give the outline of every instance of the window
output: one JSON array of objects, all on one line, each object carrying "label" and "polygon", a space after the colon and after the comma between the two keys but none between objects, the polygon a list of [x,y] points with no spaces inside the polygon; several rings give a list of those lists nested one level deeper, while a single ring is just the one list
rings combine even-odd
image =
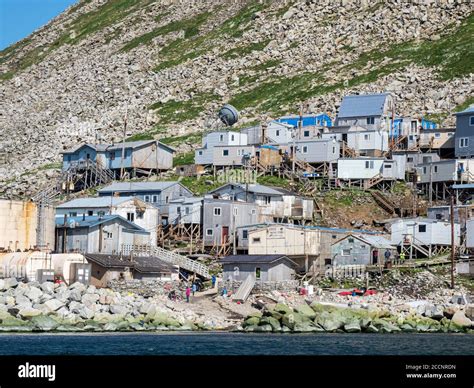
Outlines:
[{"label": "window", "polygon": [[364,140],[370,140],[370,134],[365,134],[364,136]]},{"label": "window", "polygon": [[470,126],[474,126],[474,116],[470,116],[469,121],[470,125],[469,123]]},{"label": "window", "polygon": [[209,236],[213,236],[213,229],[209,228],[210,229],[206,229],[206,235]]},{"label": "window", "polygon": [[434,136],[435,138],[439,139],[441,136],[441,134],[439,133],[435,133]]},{"label": "window", "polygon": [[260,243],[261,241],[260,237],[254,237],[252,240],[253,243]]},{"label": "window", "polygon": [[342,252],[342,256],[350,256],[351,252],[351,249],[343,249]]},{"label": "window", "polygon": [[266,205],[270,204],[271,200],[271,197],[269,196],[265,196],[264,199],[264,201]]},{"label": "window", "polygon": [[435,217],[437,220],[441,220],[442,218],[442,214],[440,213],[436,213]]},{"label": "window", "polygon": [[350,243],[354,243],[354,239],[353,238],[349,238],[348,241]]},{"label": "window", "polygon": [[220,134],[219,139],[220,142],[223,142],[224,138],[224,135],[222,134]]},{"label": "window", "polygon": [[233,133],[231,136],[231,141],[234,141],[235,137],[235,136]]},{"label": "window", "polygon": [[323,259],[325,260],[325,265],[331,265],[332,263],[332,259],[328,258]]},{"label": "window", "polygon": [[71,217],[77,217],[77,212],[70,212],[69,215]]},{"label": "window", "polygon": [[332,147],[332,153],[335,154],[336,150],[335,152],[335,147]]},{"label": "window", "polygon": [[88,211],[87,212],[88,217],[89,216],[93,216],[93,212],[94,211],[90,210]]},{"label": "window", "polygon": [[308,152],[308,147],[307,146],[303,146],[302,148],[302,152],[303,154],[307,154]]},{"label": "window", "polygon": [[469,143],[469,138],[465,137],[466,138],[460,138],[459,141],[459,146],[460,148],[464,148],[468,147]]},{"label": "window", "polygon": [[130,212],[127,212],[127,221],[132,222],[134,222],[135,216],[135,214]]},{"label": "window", "polygon": [[412,141],[414,140],[414,136],[413,135],[409,135],[409,140]]},{"label": "window", "polygon": [[233,210],[233,215],[236,216],[238,215],[238,208],[234,207]]},{"label": "window", "polygon": [[228,156],[229,154],[229,150],[228,149],[224,149],[222,152],[222,156]]},{"label": "window", "polygon": [[392,165],[390,164],[386,164],[385,163],[384,168],[389,169],[393,168],[392,167]]},{"label": "window", "polygon": [[310,131],[306,130],[304,132],[304,137],[309,137],[310,135]]},{"label": "window", "polygon": [[373,124],[375,124],[375,117],[367,117],[367,123],[368,125]]},{"label": "window", "polygon": [[144,217],[144,213],[143,211],[139,211],[136,213],[137,219],[143,219]]},{"label": "window", "polygon": [[190,214],[190,209],[191,208],[187,207],[185,209],[185,214],[188,215]]},{"label": "window", "polygon": [[105,211],[98,211],[97,215],[100,217],[105,216]]},{"label": "window", "polygon": [[423,233],[427,232],[426,231],[426,225],[419,225],[418,228],[418,232]]},{"label": "window", "polygon": [[157,203],[158,201],[158,196],[157,195],[153,195],[152,197],[152,201],[153,203]]},{"label": "window", "polygon": [[109,155],[110,160],[115,160],[115,152],[110,152]]},{"label": "window", "polygon": [[252,215],[255,215],[256,213],[256,209],[252,209],[251,212]]},{"label": "window", "polygon": [[221,214],[221,209],[220,207],[216,207],[215,209],[214,207],[214,216],[220,216]]},{"label": "window", "polygon": [[427,167],[425,167],[427,166],[423,167],[423,174],[426,174],[427,172]]},{"label": "window", "polygon": [[110,239],[114,238],[113,237],[113,234],[110,232],[105,232],[105,238]]},{"label": "window", "polygon": [[408,157],[407,160],[407,162],[411,163],[412,161],[413,163],[413,157]]},{"label": "window", "polygon": [[168,204],[169,202],[169,196],[166,196],[165,199],[165,203]]},{"label": "window", "polygon": [[255,271],[256,280],[257,279],[261,279],[261,268],[259,267],[257,267]]},{"label": "window", "polygon": [[242,238],[244,239],[248,239],[248,230],[243,230],[242,233]]},{"label": "window", "polygon": [[365,161],[365,168],[368,169],[373,169],[374,167],[374,161]]},{"label": "window", "polygon": [[434,172],[437,173],[438,171],[438,166],[435,165],[434,168]]},{"label": "window", "polygon": [[149,195],[145,195],[144,197],[144,201],[146,202],[150,202],[150,196]]},{"label": "window", "polygon": [[277,137],[280,136],[280,130],[276,130],[276,135]]},{"label": "window", "polygon": [[422,160],[423,165],[424,164],[431,163],[432,159],[431,156],[424,156]]},{"label": "window", "polygon": [[181,208],[179,205],[177,208],[177,213],[181,213]]},{"label": "window", "polygon": [[198,151],[198,155],[201,156],[203,155],[203,151]]},{"label": "window", "polygon": [[332,235],[332,239],[336,239],[337,237],[337,235]]}]

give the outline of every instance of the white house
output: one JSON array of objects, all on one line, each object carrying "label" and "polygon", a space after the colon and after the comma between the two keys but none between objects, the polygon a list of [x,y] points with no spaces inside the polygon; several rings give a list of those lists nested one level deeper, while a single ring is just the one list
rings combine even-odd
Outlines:
[{"label": "white house", "polygon": [[248,144],[247,139],[247,134],[231,131],[227,132],[212,132],[203,137],[202,142],[202,147],[195,150],[195,164],[202,165],[213,165],[214,147],[219,146],[243,146]]},{"label": "white house", "polygon": [[396,160],[388,160],[384,158],[370,157],[361,157],[359,158],[342,158],[338,160],[337,167],[337,177],[340,179],[370,179],[379,176],[389,180],[401,180],[405,178],[404,168],[398,168]]},{"label": "white house", "polygon": [[[438,245],[451,245],[451,227],[450,222],[445,222],[427,218],[411,218],[409,219],[401,219],[394,221],[391,225],[391,243],[394,245],[399,245],[405,241],[413,241],[415,244],[423,246]],[[455,244],[459,246],[460,238],[460,226],[457,222],[455,225]]]},{"label": "white house", "polygon": [[440,182],[451,182],[462,181],[468,183],[474,181],[474,159],[451,159],[447,160],[440,160],[436,162],[419,164],[416,168],[417,168],[419,176],[419,183]]},{"label": "white house", "polygon": [[334,161],[338,159],[340,154],[340,143],[333,139],[320,139],[316,140],[302,140],[295,142],[296,148],[296,159],[304,161],[310,163],[319,163],[330,162]]},{"label": "white house", "polygon": [[179,224],[202,224],[203,197],[188,197],[186,198],[180,198],[170,201],[169,208],[169,223],[174,225]]},{"label": "white house", "polygon": [[150,234],[150,243],[156,244],[156,232],[159,221],[159,209],[151,204],[143,201],[136,197],[111,197],[98,197],[78,198],[59,205],[56,209],[56,216],[62,218],[70,218],[112,215],[117,215],[151,233]]}]

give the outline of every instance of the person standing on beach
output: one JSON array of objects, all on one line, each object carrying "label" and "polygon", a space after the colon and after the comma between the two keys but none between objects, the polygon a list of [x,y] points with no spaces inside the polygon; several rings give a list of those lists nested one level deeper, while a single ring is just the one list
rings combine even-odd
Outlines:
[{"label": "person standing on beach", "polygon": [[188,304],[190,302],[190,298],[191,290],[189,286],[187,286],[186,289],[186,300]]}]

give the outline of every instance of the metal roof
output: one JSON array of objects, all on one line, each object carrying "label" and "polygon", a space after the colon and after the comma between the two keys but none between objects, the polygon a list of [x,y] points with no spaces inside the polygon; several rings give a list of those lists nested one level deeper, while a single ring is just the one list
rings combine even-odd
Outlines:
[{"label": "metal roof", "polygon": [[368,116],[379,116],[383,114],[383,110],[386,99],[389,95],[387,92],[382,94],[353,95],[343,97],[343,99],[337,116],[339,118],[363,117]]},{"label": "metal roof", "polygon": [[464,110],[460,112],[455,113],[455,115],[461,115],[470,114],[474,113],[474,105],[470,105],[469,107]]},{"label": "metal roof", "polygon": [[73,148],[72,148],[65,150],[60,153],[64,154],[73,153],[86,146],[91,148],[99,152],[105,152],[109,144],[98,144],[85,143],[74,146]]},{"label": "metal roof", "polygon": [[298,267],[298,265],[293,261],[289,259],[286,255],[276,254],[269,255],[231,255],[223,258],[219,261],[223,264],[244,263],[263,263],[270,264],[280,260],[284,260],[290,262],[294,266]]},{"label": "metal roof", "polygon": [[[111,221],[121,221],[128,225],[128,229],[132,229],[138,231],[146,232],[146,230],[135,224],[127,220],[119,215],[106,215],[102,216],[86,216],[70,217],[66,217],[66,227],[85,228],[89,228]],[[55,221],[57,227],[63,227],[65,218],[64,216],[56,216]]]},{"label": "metal roof", "polygon": [[212,193],[219,191],[225,187],[230,186],[234,186],[244,191],[247,191],[253,193],[260,194],[277,196],[281,196],[290,192],[282,189],[278,189],[263,185],[257,184],[247,184],[249,185],[238,183],[228,183],[216,189],[209,192]]},{"label": "metal roof", "polygon": [[116,206],[124,202],[136,199],[137,198],[132,196],[122,197],[104,196],[102,197],[95,197],[79,198],[69,201],[57,206],[58,209],[71,208],[101,208],[105,207]]},{"label": "metal roof", "polygon": [[374,235],[375,236],[369,235],[355,235],[353,236],[365,242],[369,245],[378,248],[394,249],[394,247],[389,240],[382,236]]},{"label": "metal roof", "polygon": [[122,149],[122,147],[127,148],[135,148],[143,146],[151,143],[155,143],[157,141],[153,140],[144,140],[140,141],[136,141],[120,143],[116,143],[108,146],[106,150],[113,150]]},{"label": "metal roof", "polygon": [[294,228],[316,230],[320,230],[338,233],[353,233],[378,235],[382,234],[380,232],[361,229],[349,229],[341,228],[327,227],[315,225],[304,225],[306,226],[301,225],[278,223],[259,223],[257,224],[253,224],[245,225],[237,227],[237,229],[246,228],[252,228],[250,227],[260,228],[276,226],[290,227]]},{"label": "metal roof", "polygon": [[117,255],[97,254],[85,254],[87,261],[95,263],[105,268],[125,268],[127,267],[135,270],[139,272],[159,273],[168,272],[172,272],[173,266],[155,257],[134,257],[132,262],[129,257]]},{"label": "metal roof", "polygon": [[190,204],[201,202],[203,201],[204,197],[183,197],[181,198],[177,198],[169,201],[169,203]]},{"label": "metal roof", "polygon": [[165,182],[162,181],[158,182],[115,182],[97,191],[100,193],[115,192],[129,192],[127,191],[137,192],[144,191],[142,192],[153,191],[161,191],[180,183],[177,181],[169,181]]}]

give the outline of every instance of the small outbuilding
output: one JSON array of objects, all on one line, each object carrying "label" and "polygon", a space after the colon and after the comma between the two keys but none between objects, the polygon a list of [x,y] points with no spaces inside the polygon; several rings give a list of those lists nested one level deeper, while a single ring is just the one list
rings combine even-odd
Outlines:
[{"label": "small outbuilding", "polygon": [[277,255],[233,255],[225,257],[220,261],[223,266],[223,277],[225,281],[244,281],[249,275],[254,276],[257,282],[280,281],[294,280],[298,264],[284,255]]},{"label": "small outbuilding", "polygon": [[340,266],[341,265],[379,265],[384,263],[386,251],[390,251],[390,257],[394,258],[397,251],[395,246],[391,245],[390,241],[382,236],[360,235],[351,234],[333,243],[331,247],[332,255],[332,265]]}]

